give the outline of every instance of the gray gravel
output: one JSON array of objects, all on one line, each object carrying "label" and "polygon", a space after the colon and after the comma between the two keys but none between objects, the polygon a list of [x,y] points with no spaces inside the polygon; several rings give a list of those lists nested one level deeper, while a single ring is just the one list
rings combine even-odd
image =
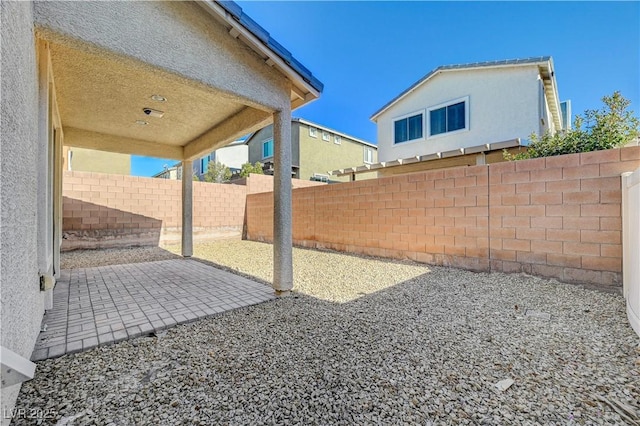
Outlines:
[{"label": "gray gravel", "polygon": [[[209,319],[169,329],[164,335],[133,340],[39,363],[36,379],[23,385],[18,405],[28,409],[56,409],[57,419],[78,416],[74,424],[374,424],[633,424],[640,420],[640,341],[627,324],[622,297],[523,275],[485,274],[399,262],[392,262],[307,250],[295,250],[297,291],[294,296],[229,312]],[[268,279],[270,264],[268,244],[229,241],[196,247],[196,254],[209,260]],[[509,378],[514,382],[502,392],[494,384]]]},{"label": "gray gravel", "polygon": [[122,264],[139,263],[153,261],[166,260],[178,258],[179,249],[175,254],[159,247],[131,247],[129,248],[116,248],[97,250],[78,250],[61,253],[61,269],[71,269],[93,267]]}]

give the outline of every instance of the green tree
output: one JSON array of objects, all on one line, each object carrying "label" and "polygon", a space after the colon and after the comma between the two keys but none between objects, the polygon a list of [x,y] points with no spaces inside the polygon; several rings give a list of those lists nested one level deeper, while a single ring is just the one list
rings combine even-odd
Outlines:
[{"label": "green tree", "polygon": [[232,174],[229,168],[225,165],[221,163],[214,161],[210,161],[208,164],[208,169],[204,176],[204,181],[212,183],[220,183],[227,182],[231,179]]},{"label": "green tree", "polygon": [[199,175],[193,175],[193,181],[200,181],[199,177],[197,176]]},{"label": "green tree", "polygon": [[603,108],[596,110],[587,110],[581,115],[576,116],[573,129],[558,132],[553,135],[547,133],[540,137],[535,134],[530,135],[531,140],[527,151],[512,155],[505,151],[503,156],[508,160],[517,160],[609,149],[623,146],[640,135],[640,121],[629,108],[631,102],[622,96],[618,90],[610,96],[602,97]]},{"label": "green tree", "polygon": [[262,163],[258,162],[256,162],[253,166],[249,161],[241,166],[240,177],[248,177],[250,173],[257,174],[264,174],[263,170],[262,166],[263,167]]}]

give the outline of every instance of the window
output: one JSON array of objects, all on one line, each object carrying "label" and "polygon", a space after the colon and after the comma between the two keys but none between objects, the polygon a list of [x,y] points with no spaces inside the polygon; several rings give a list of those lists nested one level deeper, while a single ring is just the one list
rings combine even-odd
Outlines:
[{"label": "window", "polygon": [[374,162],[373,148],[364,146],[364,163],[371,164]]},{"label": "window", "polygon": [[334,143],[340,145],[341,143],[341,137],[337,135],[334,135]]},{"label": "window", "polygon": [[208,166],[211,156],[206,156],[201,158],[200,163],[201,169],[201,173],[203,174],[207,173],[208,169]]},{"label": "window", "polygon": [[309,127],[309,136],[315,138],[317,138],[317,129],[314,127]]},{"label": "window", "polygon": [[402,118],[394,121],[394,143],[401,143],[414,140],[421,139],[423,138],[423,113],[419,113]]},{"label": "window", "polygon": [[322,133],[322,137],[323,141],[328,141],[326,142],[330,141],[330,134],[328,132],[324,131]]},{"label": "window", "polygon": [[429,136],[433,136],[454,131],[466,129],[468,120],[467,117],[468,112],[467,105],[467,100],[461,100],[459,99],[447,105],[438,106],[429,110]]},{"label": "window", "polygon": [[262,145],[262,157],[263,159],[271,157],[273,157],[274,150],[273,139],[269,139],[265,141],[264,141]]}]

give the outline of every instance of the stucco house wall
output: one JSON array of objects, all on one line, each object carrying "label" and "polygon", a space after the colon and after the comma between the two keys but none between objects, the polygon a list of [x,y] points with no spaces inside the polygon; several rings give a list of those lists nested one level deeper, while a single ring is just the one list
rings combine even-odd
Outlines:
[{"label": "stucco house wall", "polygon": [[[255,133],[247,145],[248,149],[248,161],[254,165],[256,161],[264,164],[267,161],[273,161],[273,157],[263,158],[263,142],[273,138],[273,126],[269,125]],[[298,167],[300,164],[300,153],[298,139],[294,136],[297,135],[297,130],[292,122],[291,132],[292,166]]]},{"label": "stucco house wall", "polygon": [[[364,164],[364,152],[365,146],[373,150],[373,163],[378,161],[376,146],[364,145],[341,134],[339,144],[335,143],[334,138],[336,134],[327,129],[331,140],[327,141],[322,139],[323,128],[317,127],[316,137],[310,136],[309,129],[310,125],[295,119],[292,123],[292,164],[299,167],[296,178],[309,181],[315,174],[328,175],[331,181],[338,181],[345,182],[350,180],[350,176],[329,176],[328,172],[332,170]],[[256,133],[248,143],[249,151],[249,160],[252,164],[257,161],[266,162],[262,157],[262,150],[263,142],[273,137],[273,131],[272,126],[268,126]],[[377,178],[377,172],[359,174],[357,179]]]},{"label": "stucco house wall", "polygon": [[225,165],[231,168],[240,169],[248,160],[248,146],[240,143],[225,147],[216,150],[214,155],[216,161]]},{"label": "stucco house wall", "polygon": [[[65,162],[64,169],[70,171],[94,172],[101,173],[127,175],[131,175],[131,155],[118,153],[101,151],[83,148],[70,147],[64,149],[63,158]],[[68,165],[69,159],[71,166]]]},{"label": "stucco house wall", "polygon": [[[538,66],[526,66],[446,71],[434,76],[427,82],[382,113],[377,120],[379,161],[388,161],[439,152],[520,138],[527,139],[530,134],[539,132],[540,98]],[[447,102],[468,96],[469,108],[468,130],[442,134],[431,137],[427,133],[428,109]],[[403,115],[422,112],[425,118],[424,137],[419,140],[394,144],[394,120]]]},{"label": "stucco house wall", "polygon": [[[296,128],[299,134],[300,155],[302,159],[300,166],[300,178],[308,180],[315,174],[328,175],[328,171],[364,164],[364,153],[365,145],[342,136],[340,138],[340,144],[336,144],[334,140],[334,133],[328,132],[331,140],[327,141],[323,140],[321,127],[317,129],[317,137],[310,136],[309,129],[310,126],[305,123],[299,122],[292,124],[292,128]],[[337,181],[346,182],[350,180],[350,176],[330,176],[331,181]],[[358,176],[358,179],[376,178],[377,174],[375,172],[370,174],[363,174]],[[373,150],[373,163],[377,162],[377,150],[373,147],[366,146]]]},{"label": "stucco house wall", "polygon": [[[1,345],[24,357],[29,359],[35,343],[44,309],[43,295],[40,291],[37,258],[37,210],[45,207],[44,200],[38,197],[38,175],[34,171],[34,159],[38,158],[40,149],[38,142],[38,111],[38,85],[34,34],[33,29],[33,7],[31,2],[4,2],[0,3],[0,26],[2,75],[0,100],[2,139],[0,146],[1,177],[0,184],[1,215],[0,238],[0,329]],[[20,384],[1,389],[1,412],[5,413],[15,404]],[[2,416],[2,425],[11,421]]]}]

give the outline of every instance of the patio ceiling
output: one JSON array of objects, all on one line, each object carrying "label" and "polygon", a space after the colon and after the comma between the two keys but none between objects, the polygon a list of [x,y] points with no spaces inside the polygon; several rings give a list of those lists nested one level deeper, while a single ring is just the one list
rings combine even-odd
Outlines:
[{"label": "patio ceiling", "polygon": [[[225,129],[224,123],[232,117],[241,118],[237,124],[247,125],[247,116],[270,121],[271,113],[252,108],[212,90],[192,84],[185,84],[179,77],[140,66],[126,59],[117,60],[111,55],[105,55],[95,51],[76,49],[63,44],[51,43],[50,47],[57,102],[65,137],[65,145],[116,152],[145,155],[181,160],[216,148],[215,144],[224,145],[233,129],[229,126]],[[144,112],[145,107],[164,112],[162,117],[147,116]],[[155,94],[167,99],[163,102],[152,99]],[[218,135],[210,135],[217,129],[221,130]],[[242,126],[237,126],[237,130],[243,131]]]}]

